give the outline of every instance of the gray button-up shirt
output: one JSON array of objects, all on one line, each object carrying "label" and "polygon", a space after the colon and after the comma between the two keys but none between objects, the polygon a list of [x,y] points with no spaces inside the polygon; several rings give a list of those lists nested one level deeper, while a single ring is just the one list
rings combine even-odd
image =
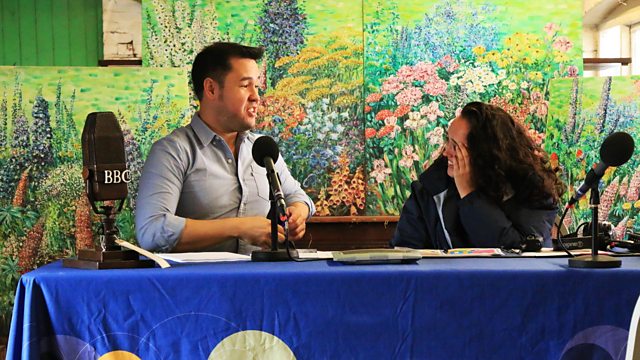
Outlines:
[{"label": "gray button-up shirt", "polygon": [[[267,216],[269,209],[269,187],[265,169],[254,163],[251,152],[253,143],[260,135],[249,132],[239,133],[236,144],[239,150],[237,162],[225,141],[205,124],[196,112],[190,124],[174,131],[154,144],[145,163],[140,181],[135,217],[137,240],[144,249],[169,252],[176,244],[185,225],[186,219],[216,219],[238,217]],[[275,164],[287,204],[305,202],[310,210],[309,217],[316,211],[313,203],[290,173],[281,155]],[[243,241],[231,240],[207,250],[215,251],[248,252],[252,249]]]}]

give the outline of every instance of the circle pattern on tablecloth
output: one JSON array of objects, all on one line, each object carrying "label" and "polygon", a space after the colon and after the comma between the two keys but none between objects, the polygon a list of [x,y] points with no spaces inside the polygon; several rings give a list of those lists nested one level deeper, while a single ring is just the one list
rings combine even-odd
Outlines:
[{"label": "circle pattern on tablecloth", "polygon": [[255,330],[239,331],[231,335],[222,340],[213,350],[208,358],[209,360],[218,359],[238,360],[243,359],[271,359],[296,360],[295,356],[287,344],[274,335],[266,332]]}]

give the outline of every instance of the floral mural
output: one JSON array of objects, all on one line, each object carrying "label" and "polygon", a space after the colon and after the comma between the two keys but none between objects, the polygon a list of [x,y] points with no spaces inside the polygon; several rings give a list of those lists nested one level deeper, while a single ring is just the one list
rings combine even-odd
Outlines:
[{"label": "floral mural", "polygon": [[[531,4],[525,1],[496,0],[451,2],[445,1],[352,1],[304,2],[295,0],[205,1],[150,1],[143,1],[146,15],[166,11],[176,22],[183,7],[188,5],[193,12],[204,8],[217,19],[209,23],[218,31],[211,32],[211,41],[220,39],[265,46],[267,53],[262,65],[264,80],[257,132],[275,136],[293,173],[316,204],[319,215],[397,215],[409,192],[409,184],[438,155],[448,123],[466,102],[480,100],[501,106],[526,125],[538,143],[544,141],[550,79],[577,76],[581,71],[580,39],[582,2],[576,1],[559,4]],[[182,48],[182,38],[167,36],[159,42],[176,52]],[[544,17],[530,17],[531,12],[548,14]],[[146,26],[156,26],[152,20],[145,22]],[[157,28],[146,33],[161,33]]]},{"label": "floral mural", "polygon": [[[547,130],[546,149],[550,153],[552,164],[561,168],[564,179],[569,186],[569,190],[565,196],[565,203],[583,182],[587,173],[592,166],[600,161],[599,149],[605,138],[613,132],[624,131],[632,136],[637,148],[640,138],[637,123],[640,119],[640,104],[637,99],[640,94],[640,76],[622,77],[558,79],[551,82],[551,96]],[[600,194],[599,222],[610,222],[614,229],[614,236],[618,239],[623,239],[627,230],[640,232],[640,159],[633,155],[629,162],[619,167],[608,168],[599,185]],[[588,194],[578,202],[565,219],[565,226],[574,231],[580,223],[592,220]]]},{"label": "floral mural", "polygon": [[[550,79],[579,76],[581,63],[580,52],[576,45],[578,35],[575,19],[579,18],[581,3],[568,4],[565,13],[549,11],[547,19],[529,20],[524,17],[528,2],[511,1],[508,6],[499,2],[406,2],[398,3],[377,1],[365,6],[365,65],[366,97],[364,102],[366,146],[368,173],[367,213],[398,214],[410,191],[410,184],[440,153],[448,124],[468,101],[485,101],[502,107],[518,121],[527,126],[532,137],[541,145],[545,137]],[[413,19],[418,8],[423,15],[413,21],[402,21],[405,17]]]},{"label": "floral mural", "polygon": [[74,255],[77,249],[93,247],[94,234],[98,233],[98,221],[91,209],[84,190],[80,136],[87,114],[96,111],[112,111],[117,115],[124,133],[127,164],[132,173],[132,180],[129,184],[129,200],[117,218],[121,238],[134,242],[133,214],[138,181],[145,156],[153,142],[187,121],[191,112],[184,70],[178,69],[60,68],[56,67],[0,67],[0,180],[0,329],[7,329],[17,280],[20,274],[53,260]]}]

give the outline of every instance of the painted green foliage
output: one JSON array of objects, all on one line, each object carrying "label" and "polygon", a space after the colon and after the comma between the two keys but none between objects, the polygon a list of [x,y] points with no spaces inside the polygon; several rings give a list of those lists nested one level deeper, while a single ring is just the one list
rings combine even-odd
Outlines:
[{"label": "painted green foliage", "polygon": [[[122,238],[134,241],[133,214],[137,184],[144,159],[152,143],[187,121],[192,111],[189,106],[187,86],[184,69],[152,69],[114,68],[0,67],[0,139],[6,139],[0,155],[0,294],[13,294],[18,275],[50,261],[72,255],[78,248],[91,246],[96,223],[83,190],[80,135],[87,113],[95,111],[113,111],[119,119],[125,135],[125,146],[128,166],[132,173],[129,201],[117,219]],[[0,328],[5,329],[10,314],[12,295],[0,298]]]},{"label": "painted green foliage", "polygon": [[[257,131],[277,137],[293,173],[313,199],[320,215],[363,215],[398,214],[409,192],[409,184],[438,154],[448,122],[467,101],[480,100],[500,105],[529,127],[539,143],[544,139],[550,79],[578,75],[581,71],[581,2],[533,4],[525,0],[407,1],[341,1],[315,2],[258,0],[239,2],[222,0],[205,2],[185,2],[194,13],[203,8],[214,14],[221,39],[266,46],[267,51],[264,73],[263,101]],[[160,33],[161,26],[146,21],[147,33]],[[148,0],[143,5],[149,9],[160,6],[161,0]],[[173,42],[173,49],[180,49],[181,43]],[[178,10],[180,1],[172,1],[174,8]]]},{"label": "painted green foliage", "polygon": [[466,103],[472,101],[490,102],[503,108],[518,121],[526,125],[537,142],[541,143],[544,138],[549,92],[548,83],[553,78],[579,75],[580,70],[579,23],[581,2],[564,3],[560,12],[554,4],[536,4],[535,12],[546,14],[544,18],[527,16],[534,5],[524,1],[466,1],[458,2],[434,1],[373,2],[365,4],[365,100],[366,126],[365,131],[368,172],[367,210],[371,213],[398,214],[410,190],[409,184],[440,154],[448,124]]},{"label": "painted green foliage", "polygon": [[[173,56],[193,57],[192,49],[184,46],[182,40],[170,35],[149,41],[150,34],[167,34],[162,25],[166,20],[152,18],[152,14],[172,13],[187,6],[192,13],[205,12],[217,20],[209,23],[216,35],[208,37],[211,42],[220,39],[265,46],[266,54],[262,66],[263,76],[261,93],[263,100],[256,131],[278,138],[280,149],[287,159],[292,172],[315,202],[321,215],[351,215],[365,214],[365,194],[362,105],[363,83],[362,3],[354,1],[303,2],[296,0],[272,1],[170,1],[152,0],[143,2],[144,13],[149,17],[144,23],[146,43],[171,47]],[[168,23],[179,21],[179,17],[174,16]],[[174,27],[179,28],[183,26],[176,23]]]},{"label": "painted green foliage", "polygon": [[[547,125],[546,149],[551,155],[552,165],[560,167],[565,181],[570,187],[565,201],[584,180],[586,174],[592,166],[600,160],[599,150],[602,143],[609,134],[618,131],[625,131],[633,137],[635,144],[639,144],[640,136],[637,123],[640,118],[640,105],[638,98],[640,91],[640,76],[622,77],[560,79],[552,81],[549,115]],[[599,187],[601,195],[599,213],[599,221],[608,221],[614,226],[616,238],[622,238],[627,230],[640,231],[639,215],[640,211],[640,159],[633,155],[629,162],[619,167],[611,167],[605,173]],[[588,205],[589,196],[584,196],[567,217],[564,223],[570,228],[576,228],[580,223],[591,220],[591,212]]]}]

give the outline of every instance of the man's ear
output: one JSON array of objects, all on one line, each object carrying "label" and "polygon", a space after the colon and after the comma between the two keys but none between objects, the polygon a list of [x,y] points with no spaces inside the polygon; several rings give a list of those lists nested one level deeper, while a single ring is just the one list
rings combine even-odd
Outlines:
[{"label": "man's ear", "polygon": [[217,97],[219,90],[220,92],[220,87],[218,83],[214,80],[211,78],[205,78],[203,86],[203,98],[208,98],[213,99],[216,95]]}]

